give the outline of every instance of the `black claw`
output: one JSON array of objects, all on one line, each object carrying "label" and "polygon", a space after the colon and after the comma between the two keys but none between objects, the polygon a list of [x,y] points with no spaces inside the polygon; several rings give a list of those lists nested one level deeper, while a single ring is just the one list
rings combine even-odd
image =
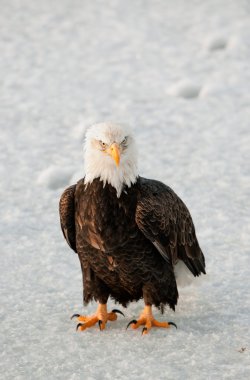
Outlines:
[{"label": "black claw", "polygon": [[177,325],[173,322],[168,322],[169,325],[172,325],[176,327],[177,330]]},{"label": "black claw", "polygon": [[71,320],[76,317],[79,317],[81,315],[79,314],[74,314],[71,316]]},{"label": "black claw", "polygon": [[102,320],[98,320],[99,329],[101,330]]},{"label": "black claw", "polygon": [[131,324],[136,324],[137,322],[137,320],[131,320],[128,324],[126,328],[127,330],[128,328]]},{"label": "black claw", "polygon": [[147,331],[147,327],[144,327],[142,330],[142,336],[145,330],[146,331]]},{"label": "black claw", "polygon": [[77,332],[79,327],[85,325],[81,323],[78,323],[76,327],[76,330]]},{"label": "black claw", "polygon": [[118,313],[124,316],[125,317],[124,313],[117,309],[113,309],[112,312],[114,313]]}]

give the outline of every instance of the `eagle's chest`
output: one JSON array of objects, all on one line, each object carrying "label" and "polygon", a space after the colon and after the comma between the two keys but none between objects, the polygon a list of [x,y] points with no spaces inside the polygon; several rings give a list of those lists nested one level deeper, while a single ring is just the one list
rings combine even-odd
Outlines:
[{"label": "eagle's chest", "polygon": [[87,189],[78,207],[78,217],[81,224],[81,232],[83,237],[91,246],[104,252],[112,252],[124,246],[131,238],[137,229],[135,221],[135,209],[136,205],[134,192],[124,192],[118,199],[114,190],[109,186],[102,187],[98,186]]}]

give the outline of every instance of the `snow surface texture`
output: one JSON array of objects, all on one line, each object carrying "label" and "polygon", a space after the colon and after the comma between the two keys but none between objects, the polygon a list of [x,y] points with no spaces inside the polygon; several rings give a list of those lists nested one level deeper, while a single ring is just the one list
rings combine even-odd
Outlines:
[{"label": "snow surface texture", "polygon": [[[50,1],[1,1],[0,24],[1,35],[0,46],[1,99],[0,103],[1,143],[0,221],[1,225],[1,325],[0,334],[1,360],[0,379],[250,379],[249,305],[250,269],[249,257],[250,235],[249,203],[250,191],[250,125],[250,2],[241,0],[217,0],[95,1],[66,0]],[[200,243],[206,257],[208,275],[196,285],[181,290],[176,313],[169,310],[162,317],[156,309],[155,314],[158,319],[175,321],[179,329],[152,330],[148,336],[141,337],[141,331],[125,329],[126,324],[140,313],[143,303],[133,303],[126,309],[121,308],[127,317],[120,316],[102,332],[95,328],[78,334],[70,317],[75,312],[93,313],[96,307],[93,303],[83,310],[81,272],[77,255],[71,252],[63,238],[59,227],[58,200],[64,188],[83,176],[83,137],[86,126],[105,120],[121,121],[134,127],[139,149],[139,166],[141,175],[162,180],[175,190],[191,210]]]}]

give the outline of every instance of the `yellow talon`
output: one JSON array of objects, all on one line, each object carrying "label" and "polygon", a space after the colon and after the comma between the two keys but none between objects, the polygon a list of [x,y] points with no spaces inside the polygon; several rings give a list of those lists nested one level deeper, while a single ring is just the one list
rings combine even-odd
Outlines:
[{"label": "yellow talon", "polygon": [[115,309],[108,313],[107,310],[107,304],[99,304],[96,313],[92,315],[88,316],[76,314],[74,314],[71,318],[77,317],[77,320],[83,323],[78,323],[76,330],[84,331],[85,329],[94,326],[98,321],[98,323],[100,330],[104,330],[106,326],[107,321],[114,321],[118,318],[116,313],[124,314],[120,311]]},{"label": "yellow talon", "polygon": [[172,322],[160,322],[153,318],[152,309],[151,305],[146,305],[138,320],[133,320],[127,325],[127,329],[131,324],[132,329],[136,329],[142,325],[144,325],[142,332],[142,335],[148,334],[149,330],[153,327],[169,328],[171,324],[177,328],[176,324]]}]

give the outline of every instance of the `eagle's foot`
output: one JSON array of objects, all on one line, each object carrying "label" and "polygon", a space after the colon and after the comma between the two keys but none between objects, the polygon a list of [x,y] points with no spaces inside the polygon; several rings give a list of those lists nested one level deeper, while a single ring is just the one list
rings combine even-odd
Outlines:
[{"label": "eagle's foot", "polygon": [[127,328],[131,325],[132,329],[136,329],[142,325],[144,325],[143,329],[142,330],[142,335],[143,335],[147,334],[152,327],[155,327],[168,328],[172,325],[176,327],[177,328],[176,324],[172,322],[160,322],[155,319],[152,313],[152,309],[151,305],[146,305],[138,320],[133,320],[128,323]]},{"label": "eagle's foot", "polygon": [[70,318],[72,319],[76,317],[79,322],[76,328],[76,330],[84,331],[86,329],[93,326],[98,322],[98,323],[100,330],[104,330],[108,321],[115,321],[117,318],[117,313],[118,313],[124,316],[124,314],[119,310],[115,309],[108,313],[107,310],[107,304],[99,304],[96,313],[90,316],[85,316],[77,314],[75,314]]}]

